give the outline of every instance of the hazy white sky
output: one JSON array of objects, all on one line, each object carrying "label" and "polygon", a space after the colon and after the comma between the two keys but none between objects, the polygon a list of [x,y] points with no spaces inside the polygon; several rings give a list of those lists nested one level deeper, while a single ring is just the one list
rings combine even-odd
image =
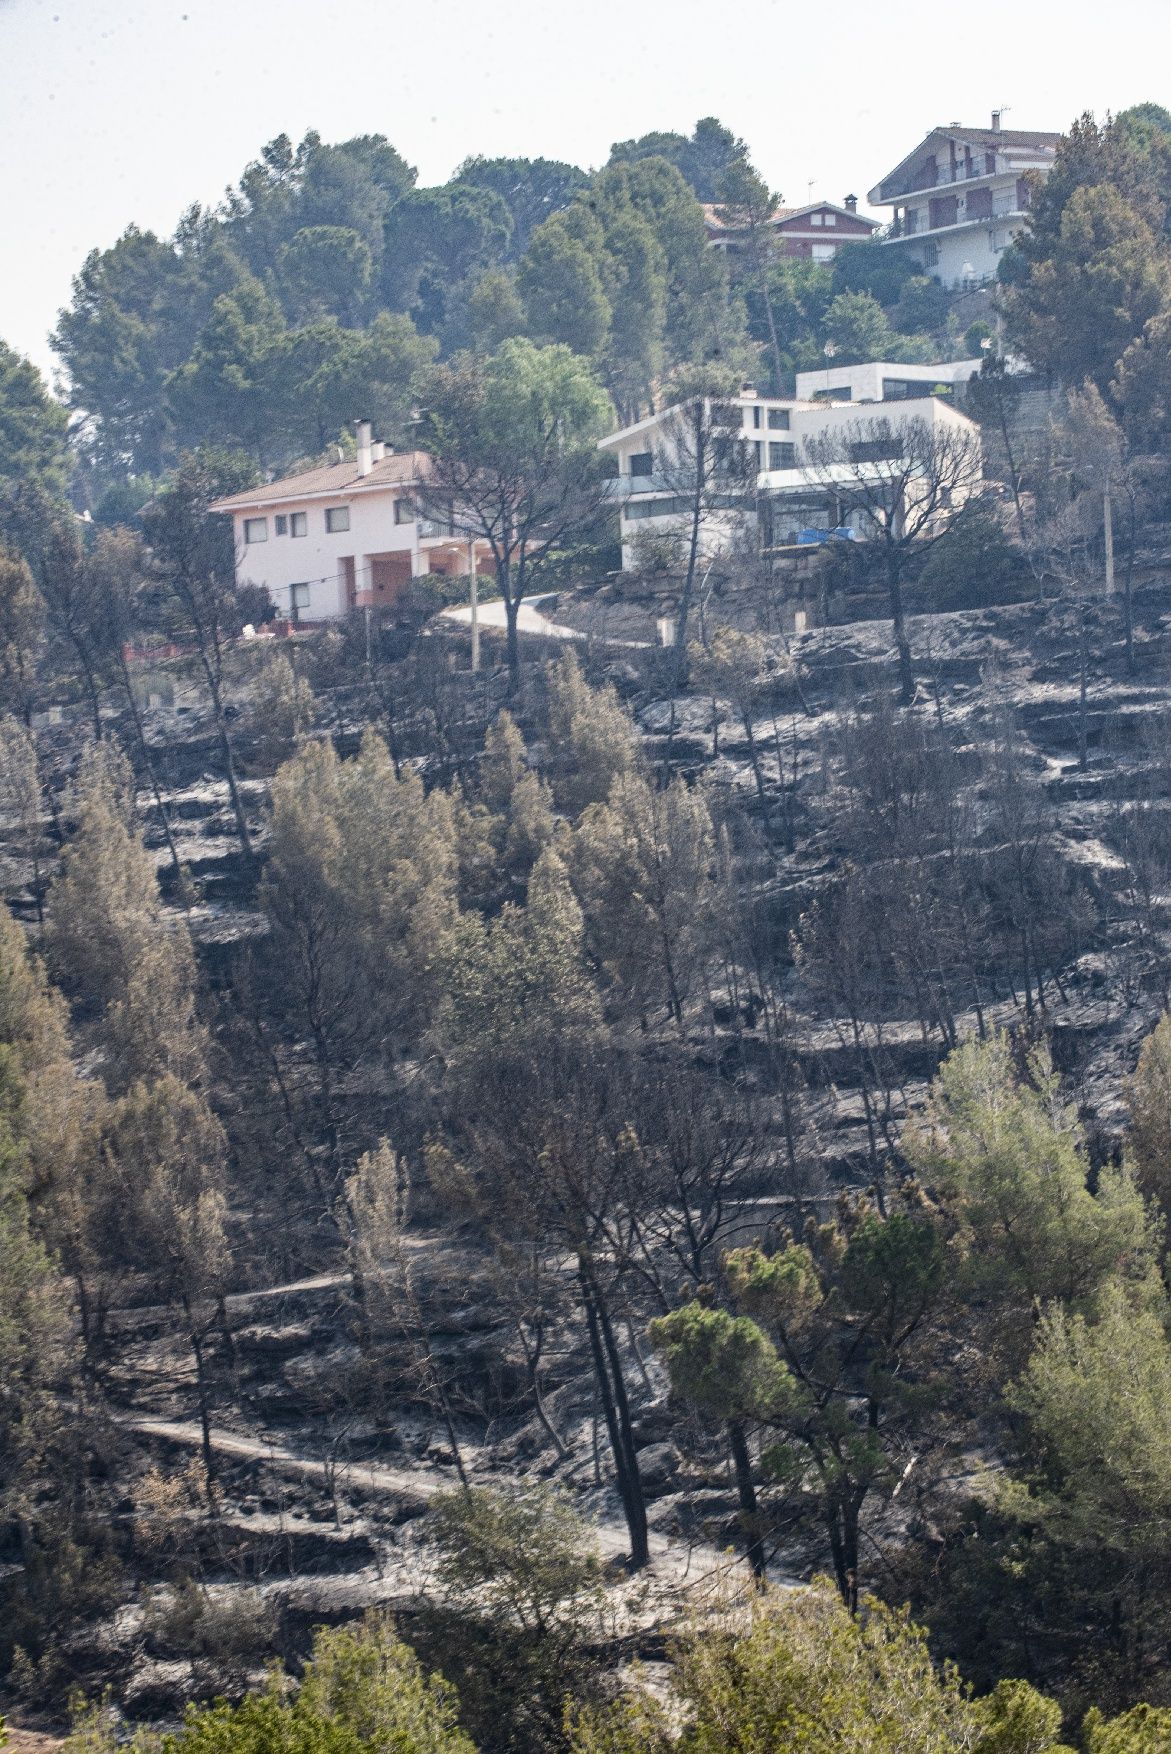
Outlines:
[{"label": "hazy white sky", "polygon": [[0,337],[51,368],[46,337],[86,251],[109,244],[130,221],[167,233],[191,200],[213,203],[265,141],[284,130],[296,139],[312,126],[327,139],[383,132],[428,182],[442,181],[469,152],[559,157],[589,166],[604,162],[611,142],[657,128],[689,130],[698,116],[714,113],[748,140],[757,165],[789,202],[868,189],[936,122],[985,123],[992,107],[1008,107],[1005,126],[1061,128],[1084,107],[1102,112],[1148,99],[1171,104],[1171,0],[743,0],[735,6],[713,0],[369,0],[0,0]]}]

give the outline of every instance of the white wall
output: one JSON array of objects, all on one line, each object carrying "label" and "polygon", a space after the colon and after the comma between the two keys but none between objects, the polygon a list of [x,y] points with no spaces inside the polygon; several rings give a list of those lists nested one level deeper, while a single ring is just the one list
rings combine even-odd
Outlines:
[{"label": "white wall", "polygon": [[[741,402],[742,437],[763,439],[766,444],[770,437],[797,445],[796,468],[773,473],[764,468],[759,475],[759,487],[800,500],[820,491],[820,484],[800,469],[805,441],[824,433],[851,427],[867,427],[884,421],[894,426],[914,420],[925,420],[936,429],[949,426],[975,433],[974,425],[948,401],[926,394],[922,399],[856,405],[854,403],[770,402],[761,398]],[[639,532],[648,536],[687,533],[691,527],[688,513],[632,518],[620,514],[623,570],[630,570],[637,564],[634,544]],[[629,456],[650,450],[660,456],[671,432],[670,411],[644,424],[636,434],[617,437],[604,447],[616,451],[620,459],[620,475],[629,477]],[[756,525],[756,512],[748,507],[739,512],[709,516],[701,539],[705,559],[729,547],[738,536],[748,536]],[[785,406],[789,414],[789,430],[768,432],[766,412],[758,430],[752,424],[753,400],[760,400],[762,408]],[[811,524],[811,517],[800,511],[795,519],[796,528]],[[843,485],[848,483],[849,469],[843,470]],[[860,527],[858,517],[850,518],[855,527]]]},{"label": "white wall", "polygon": [[[346,615],[349,607],[340,565],[343,556],[354,556],[357,588],[370,587],[369,570],[362,571],[367,555],[409,551],[413,575],[428,569],[421,562],[416,522],[394,523],[394,500],[411,490],[398,486],[345,492],[334,499],[311,499],[241,510],[233,514],[237,582],[265,586],[279,615],[289,616],[291,608],[290,591],[294,583],[309,583],[309,606],[300,610],[300,620],[319,621]],[[308,530],[305,538],[275,535],[276,513],[288,516],[295,511],[306,512]],[[332,534],[325,527],[326,508],[345,505],[350,507],[350,529]],[[261,544],[244,544],[244,520],[263,516],[267,524],[267,540]]]},{"label": "white wall", "polygon": [[848,392],[851,402],[880,401],[883,396],[883,381],[888,378],[921,383],[928,387],[938,384],[966,384],[971,375],[980,369],[980,359],[926,364],[901,364],[893,362],[873,362],[812,370],[796,374],[797,396],[803,400],[812,400],[827,390]]},{"label": "white wall", "polygon": [[[937,263],[925,271],[946,287],[962,286],[968,278],[984,279],[994,277],[1005,248],[1023,228],[1023,220],[998,219],[960,232],[956,235],[940,232],[934,235],[939,251]],[[969,265],[975,274],[964,272]]]},{"label": "white wall", "polygon": [[863,428],[885,422],[894,427],[915,420],[924,420],[934,427],[950,425],[976,432],[973,424],[948,400],[926,395],[919,399],[856,406],[848,403],[808,405],[794,411],[791,418],[793,435],[799,446],[814,436],[852,426]]},{"label": "white wall", "polygon": [[[961,286],[970,280],[981,281],[995,277],[1003,251],[1023,228],[1024,220],[1019,215],[1014,218],[1001,217],[952,228],[941,228],[922,238],[913,235],[908,239],[892,240],[891,247],[904,248],[924,273],[949,288]],[[926,212],[919,223],[926,226]]]}]

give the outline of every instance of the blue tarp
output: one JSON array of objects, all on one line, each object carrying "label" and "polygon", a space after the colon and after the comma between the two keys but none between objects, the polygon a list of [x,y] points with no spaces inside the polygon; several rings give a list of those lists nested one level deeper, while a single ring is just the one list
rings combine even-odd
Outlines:
[{"label": "blue tarp", "polygon": [[850,526],[841,526],[833,529],[824,529],[810,528],[799,531],[797,535],[797,543],[801,545],[810,545],[823,543],[832,540],[844,540],[853,541],[857,539],[856,533]]}]

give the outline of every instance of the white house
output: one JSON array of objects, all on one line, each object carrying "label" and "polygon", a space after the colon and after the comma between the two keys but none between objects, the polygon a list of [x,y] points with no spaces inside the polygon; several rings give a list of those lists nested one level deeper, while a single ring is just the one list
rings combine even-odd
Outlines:
[{"label": "white house", "polygon": [[[747,446],[752,479],[709,493],[701,541],[706,560],[746,538],[769,548],[804,542],[830,531],[845,531],[864,539],[868,521],[851,490],[859,459],[830,470],[809,468],[805,446],[820,435],[844,428],[865,447],[865,429],[873,425],[877,444],[889,438],[891,426],[920,420],[935,430],[948,427],[969,435],[978,446],[978,427],[948,401],[930,394],[896,404],[835,402],[760,397],[750,388],[721,406],[727,411],[718,436]],[[642,538],[678,536],[689,531],[691,514],[686,461],[679,453],[680,409],[672,406],[599,440],[599,448],[615,455],[623,570],[639,566]]]},{"label": "white house", "polygon": [[921,399],[926,394],[960,391],[981,368],[981,360],[977,358],[948,362],[909,364],[890,362],[871,362],[833,367],[828,361],[826,367],[797,373],[795,382],[797,399],[862,403]]},{"label": "white house", "polygon": [[356,422],[358,443],[355,457],[241,492],[215,502],[211,509],[234,520],[237,582],[264,586],[278,614],[303,624],[339,619],[356,608],[389,606],[413,578],[430,573],[468,574],[474,562],[478,573],[492,570],[488,544],[471,542],[449,521],[421,515],[418,497],[426,479],[428,458],[421,452],[394,453],[372,440],[369,422]]},{"label": "white house", "polygon": [[1030,200],[1030,172],[1045,177],[1052,168],[1060,135],[1054,132],[1003,129],[1000,112],[993,112],[990,129],[970,128],[955,124],[937,127],[868,194],[870,205],[892,209],[891,225],[882,245],[905,252],[920,270],[949,288],[980,284],[994,277],[1002,254],[1022,228]]}]

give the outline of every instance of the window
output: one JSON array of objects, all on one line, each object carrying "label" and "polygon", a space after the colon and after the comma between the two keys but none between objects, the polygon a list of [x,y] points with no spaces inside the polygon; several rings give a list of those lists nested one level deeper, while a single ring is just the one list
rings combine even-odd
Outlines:
[{"label": "window", "polygon": [[794,443],[782,441],[769,441],[769,470],[776,470],[792,468],[796,466],[796,448]]},{"label": "window", "polygon": [[307,512],[295,512],[290,515],[290,534],[292,538],[307,537]]},{"label": "window", "polygon": [[397,526],[415,522],[415,507],[413,501],[408,497],[400,497],[394,501],[394,520]]},{"label": "window", "polygon": [[824,213],[824,225],[828,227],[836,226],[837,215],[831,212]]},{"label": "window", "polygon": [[764,448],[763,441],[757,440],[753,442],[753,448],[755,456],[755,466],[758,471],[763,468],[763,452]]},{"label": "window", "polygon": [[816,242],[811,245],[812,260],[817,261],[828,261],[834,257],[836,247],[834,243]]},{"label": "window", "polygon": [[786,409],[770,409],[768,413],[768,429],[773,430],[790,430],[790,412]]},{"label": "window", "polygon": [[325,526],[328,533],[335,533],[348,531],[350,527],[350,510],[348,506],[327,508],[325,515]]},{"label": "window", "polygon": [[260,518],[244,519],[244,539],[246,546],[267,541],[267,520],[261,516]]},{"label": "window", "polygon": [[761,425],[761,409],[758,404],[753,406],[753,425],[754,429],[759,429]]},{"label": "window", "polygon": [[898,439],[892,436],[882,436],[872,439],[852,443],[849,447],[850,460],[855,463],[872,461],[897,460],[901,457],[901,446]]},{"label": "window", "polygon": [[630,458],[630,475],[635,476],[650,476],[653,472],[653,454],[649,451],[640,453],[632,454]]},{"label": "window", "polygon": [[310,604],[310,586],[308,582],[293,583],[290,588],[291,596],[291,606],[294,611],[300,611],[308,608]]},{"label": "window", "polygon": [[275,517],[275,535],[280,536],[287,534],[288,526],[288,520],[286,515],[278,513]]},{"label": "window", "polygon": [[825,218],[822,213],[818,212],[810,215],[810,222],[812,226],[817,227],[824,226]]}]

